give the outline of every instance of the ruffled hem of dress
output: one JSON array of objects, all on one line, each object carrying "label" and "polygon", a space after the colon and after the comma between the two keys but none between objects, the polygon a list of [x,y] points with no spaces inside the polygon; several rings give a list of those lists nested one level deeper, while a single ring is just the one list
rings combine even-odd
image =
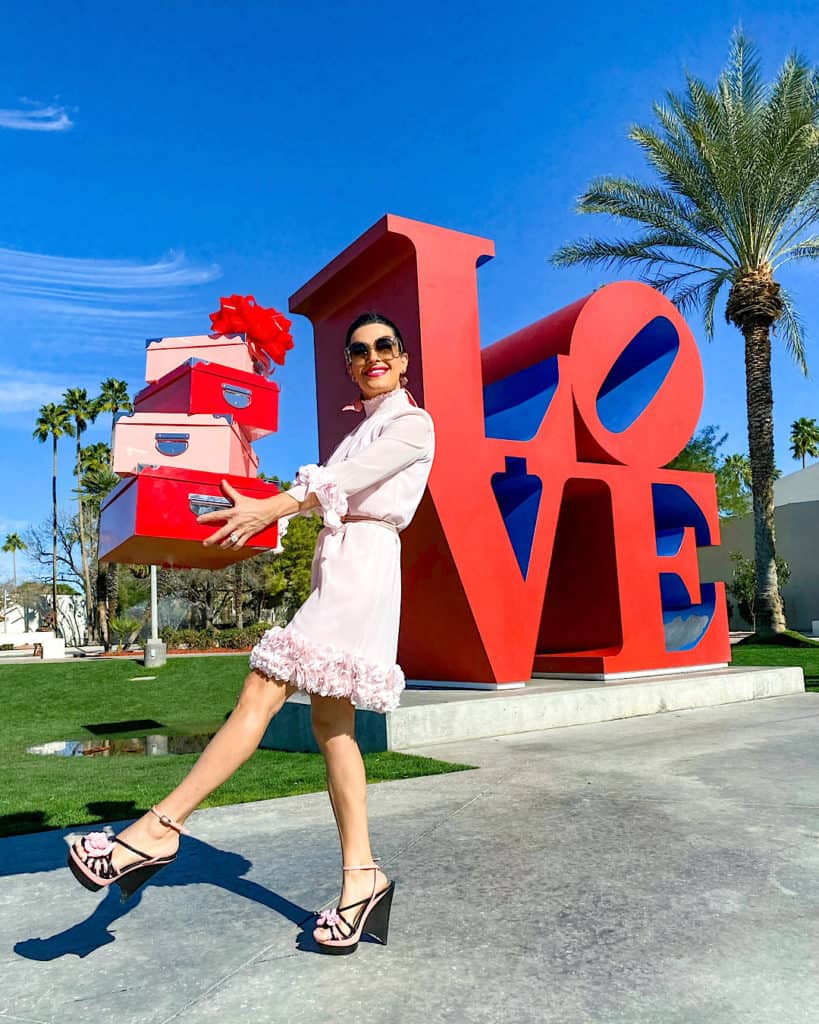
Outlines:
[{"label": "ruffled hem of dress", "polygon": [[295,483],[306,485],[308,494],[312,492],[316,494],[322,506],[324,522],[333,532],[341,528],[341,516],[347,513],[348,507],[346,495],[326,467],[313,464],[299,467]]},{"label": "ruffled hem of dress", "polygon": [[316,644],[291,627],[272,627],[265,633],[250,655],[250,666],[267,677],[289,682],[301,690],[326,696],[347,698],[357,707],[384,713],[398,707],[405,680],[403,672],[397,664],[388,668],[329,644]]}]

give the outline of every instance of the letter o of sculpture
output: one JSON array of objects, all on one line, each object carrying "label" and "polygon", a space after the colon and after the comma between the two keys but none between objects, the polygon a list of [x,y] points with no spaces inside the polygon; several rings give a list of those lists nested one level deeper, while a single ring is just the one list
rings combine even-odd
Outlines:
[{"label": "letter o of sculpture", "polygon": [[664,466],[680,452],[694,433],[702,405],[704,384],[700,358],[691,332],[675,305],[651,287],[634,281],[609,285],[588,297],[574,325],[570,345],[572,390],[574,398],[578,457],[581,461],[618,463],[637,467],[652,468]]}]

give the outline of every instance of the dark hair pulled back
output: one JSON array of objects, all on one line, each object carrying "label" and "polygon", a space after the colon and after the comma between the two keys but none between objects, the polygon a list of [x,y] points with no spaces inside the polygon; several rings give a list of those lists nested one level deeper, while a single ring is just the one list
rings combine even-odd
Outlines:
[{"label": "dark hair pulled back", "polygon": [[354,320],[347,329],[345,344],[345,348],[350,346],[352,335],[362,326],[369,324],[382,324],[388,327],[392,330],[399,342],[399,350],[402,354],[405,351],[403,339],[400,330],[394,322],[382,314],[372,311],[368,311],[363,313]]}]

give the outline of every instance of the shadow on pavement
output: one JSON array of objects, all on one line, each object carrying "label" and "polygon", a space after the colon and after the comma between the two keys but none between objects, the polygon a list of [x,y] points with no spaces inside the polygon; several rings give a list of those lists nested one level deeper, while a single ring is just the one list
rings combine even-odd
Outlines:
[{"label": "shadow on pavement", "polygon": [[[313,912],[243,876],[254,866],[251,861],[239,854],[221,850],[190,836],[183,836],[179,859],[156,875],[126,903],[121,902],[119,886],[112,885],[86,919],[52,936],[21,939],[13,947],[16,954],[31,960],[47,961],[73,954],[81,958],[116,939],[109,929],[116,920],[135,909],[152,887],[210,884],[266,907],[297,925],[304,924]],[[66,866],[67,846],[70,836],[77,834],[73,829],[16,837],[3,841],[3,864],[1,874],[10,875],[65,869],[66,878],[75,883]],[[77,884],[78,907],[94,896]]]}]

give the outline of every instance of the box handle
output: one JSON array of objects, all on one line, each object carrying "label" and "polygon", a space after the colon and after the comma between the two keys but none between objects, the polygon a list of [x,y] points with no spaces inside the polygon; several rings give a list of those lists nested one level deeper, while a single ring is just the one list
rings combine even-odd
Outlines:
[{"label": "box handle", "polygon": [[161,453],[168,456],[176,456],[182,454],[187,451],[189,445],[190,433],[155,433],[155,447]]},{"label": "box handle", "polygon": [[235,408],[243,409],[250,406],[252,399],[252,393],[251,389],[225,383],[221,385],[224,399],[229,405]]},{"label": "box handle", "polygon": [[226,497],[219,496],[189,493],[188,498],[190,511],[196,516],[202,515],[211,512],[232,508],[234,504]]}]

